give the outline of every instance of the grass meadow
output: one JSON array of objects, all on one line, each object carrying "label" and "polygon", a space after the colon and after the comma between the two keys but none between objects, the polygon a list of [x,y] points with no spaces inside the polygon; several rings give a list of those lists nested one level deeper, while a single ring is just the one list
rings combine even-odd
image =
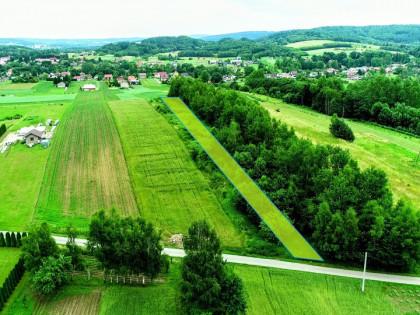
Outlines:
[{"label": "grass meadow", "polygon": [[0,250],[0,286],[2,285],[8,276],[10,272],[19,260],[20,253],[20,249],[18,248],[6,247],[1,247]]},{"label": "grass meadow", "polygon": [[221,239],[223,244],[232,247],[242,247],[243,239],[223,210],[209,185],[192,160],[187,149],[174,128],[145,100],[126,100],[122,101],[109,102],[119,131],[133,186],[141,215],[147,220],[163,231],[163,237],[167,238],[176,233],[186,234],[191,223],[196,220],[207,219],[211,226],[215,228]]},{"label": "grass meadow", "polygon": [[388,177],[390,187],[396,198],[402,198],[411,202],[418,209],[420,209],[420,161],[415,165],[415,161],[420,150],[420,138],[413,137],[380,127],[361,122],[357,122],[346,120],[356,136],[356,140],[352,143],[333,137],[329,132],[330,117],[314,111],[308,108],[287,104],[279,100],[265,97],[260,97],[261,103],[270,113],[274,117],[279,119],[290,127],[293,127],[297,135],[303,138],[306,138],[317,144],[326,144],[337,145],[349,151],[352,157],[358,161],[360,167],[365,168],[372,166],[384,170]]},{"label": "grass meadow", "polygon": [[57,130],[51,149],[46,167],[38,200],[35,218],[39,220],[44,220],[57,227],[65,227],[70,222],[82,229],[86,228],[92,214],[101,209],[108,210],[114,206],[122,215],[138,215],[137,206],[131,185],[119,136],[103,94],[100,90],[93,92],[80,92],[72,105],[65,114]]},{"label": "grass meadow", "polygon": [[110,89],[118,98],[122,100],[137,99],[139,98],[149,100],[164,96],[166,96],[169,91],[170,86],[161,84],[153,86],[147,87],[140,85],[135,85],[131,88],[122,90],[118,89]]}]

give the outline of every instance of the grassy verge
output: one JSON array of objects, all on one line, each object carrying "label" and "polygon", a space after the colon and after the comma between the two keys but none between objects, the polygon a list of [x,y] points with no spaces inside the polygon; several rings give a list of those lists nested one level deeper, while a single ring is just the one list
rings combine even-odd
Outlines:
[{"label": "grassy verge", "polygon": [[0,286],[1,286],[8,276],[10,272],[19,260],[20,253],[20,249],[18,248],[2,247],[0,249]]}]

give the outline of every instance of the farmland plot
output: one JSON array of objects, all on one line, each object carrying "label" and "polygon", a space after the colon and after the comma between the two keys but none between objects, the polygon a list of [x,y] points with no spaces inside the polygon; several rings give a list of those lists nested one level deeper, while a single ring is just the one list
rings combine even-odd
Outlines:
[{"label": "farmland plot", "polygon": [[156,112],[152,106],[144,100],[125,100],[109,102],[119,130],[133,186],[139,206],[141,216],[153,223],[164,232],[164,237],[168,237],[172,234],[180,233],[185,234],[193,220],[207,219],[213,228],[214,226],[223,244],[238,248],[244,243],[241,236],[221,207],[202,174],[196,167],[182,141],[168,122]]},{"label": "farmland plot", "polygon": [[130,182],[118,133],[112,118],[111,112],[107,106],[102,91],[79,93],[73,104],[66,113],[60,124],[53,142],[45,172],[36,210],[36,219],[47,221],[56,226],[62,227],[71,222],[79,228],[86,228],[91,215],[101,209],[109,209],[114,207],[123,215],[134,215],[138,214],[136,203]]}]

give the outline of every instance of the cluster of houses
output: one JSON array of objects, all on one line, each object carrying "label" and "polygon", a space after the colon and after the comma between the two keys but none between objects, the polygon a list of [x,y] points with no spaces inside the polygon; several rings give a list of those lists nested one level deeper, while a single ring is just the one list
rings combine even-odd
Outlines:
[{"label": "cluster of houses", "polygon": [[6,56],[8,57],[0,57],[0,65],[3,66],[9,61],[10,61],[10,56]]},{"label": "cluster of houses", "polygon": [[36,57],[35,62],[40,65],[43,62],[51,62],[53,64],[57,64],[59,63],[59,59],[54,57],[50,57],[52,58],[37,58]]}]

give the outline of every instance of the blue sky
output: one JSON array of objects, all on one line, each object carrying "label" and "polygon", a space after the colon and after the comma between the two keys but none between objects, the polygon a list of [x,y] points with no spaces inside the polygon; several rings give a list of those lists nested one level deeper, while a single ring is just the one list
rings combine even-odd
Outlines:
[{"label": "blue sky", "polygon": [[275,31],[333,25],[374,25],[397,24],[420,24],[420,0],[401,0],[395,1],[381,0],[317,0],[313,1],[299,0],[213,0],[209,1],[171,0],[148,1],[140,0],[72,0],[68,1],[44,0],[37,1],[19,0],[0,0],[1,15],[0,22],[0,37],[65,38],[147,37],[169,35],[216,34],[255,30],[264,30]]}]

